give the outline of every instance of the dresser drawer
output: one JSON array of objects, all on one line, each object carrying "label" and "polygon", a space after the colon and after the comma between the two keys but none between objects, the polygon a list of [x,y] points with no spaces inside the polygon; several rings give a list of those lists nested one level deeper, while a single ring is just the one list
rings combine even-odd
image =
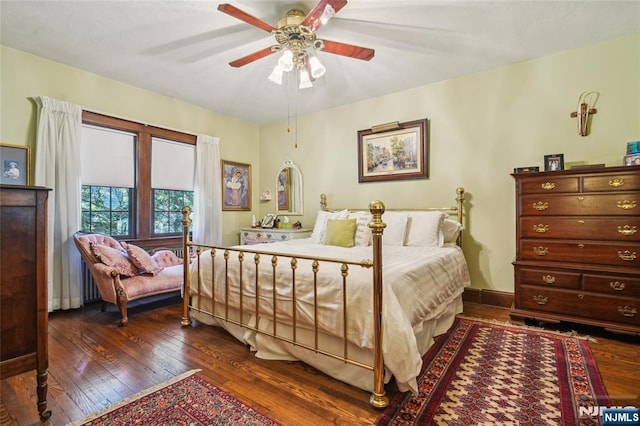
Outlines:
[{"label": "dresser drawer", "polygon": [[531,238],[560,238],[629,241],[640,241],[640,216],[623,216],[601,217],[577,216],[557,217],[553,216],[545,217],[522,216],[520,220],[521,232],[522,237]]},{"label": "dresser drawer", "polygon": [[624,192],[613,194],[585,194],[563,195],[530,195],[522,196],[520,210],[522,215],[636,215],[640,214],[640,193],[629,192],[625,193]]},{"label": "dresser drawer", "polygon": [[621,191],[640,190],[640,171],[635,171],[635,172],[596,176],[585,176],[583,179],[583,192]]},{"label": "dresser drawer", "polygon": [[546,268],[526,268],[516,267],[515,271],[516,275],[516,278],[520,284],[546,286],[552,288],[568,288],[579,289],[581,284],[581,274],[559,271]]},{"label": "dresser drawer", "polygon": [[576,177],[548,177],[532,178],[521,182],[520,189],[521,194],[547,193],[576,192],[579,190],[579,179]]},{"label": "dresser drawer", "polygon": [[640,268],[640,243],[602,243],[590,241],[565,241],[522,239],[520,243],[520,255],[522,259],[529,260],[597,264],[617,266],[636,267]]},{"label": "dresser drawer", "polygon": [[628,297],[640,297],[640,278],[631,278],[624,276],[583,274],[583,290],[588,291],[599,292]]},{"label": "dresser drawer", "polygon": [[618,297],[573,290],[551,289],[533,286],[521,286],[516,306],[523,309],[555,313],[611,322],[640,325],[640,299],[623,297]]}]

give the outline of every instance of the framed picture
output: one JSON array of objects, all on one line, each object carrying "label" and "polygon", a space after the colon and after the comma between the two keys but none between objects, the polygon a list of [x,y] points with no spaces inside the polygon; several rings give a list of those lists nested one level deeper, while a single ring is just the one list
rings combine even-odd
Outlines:
[{"label": "framed picture", "polygon": [[0,164],[2,167],[2,173],[0,183],[12,185],[30,185],[30,147],[0,143]]},{"label": "framed picture", "polygon": [[277,217],[277,215],[273,214],[267,214],[263,219],[261,223],[261,227],[264,228],[271,228],[275,225],[275,221]]},{"label": "framed picture", "polygon": [[[427,119],[403,123],[396,123],[392,126],[379,126],[369,129],[358,131],[358,170],[360,183],[368,182],[428,178],[427,132]],[[377,131],[376,127],[385,129]]]},{"label": "framed picture", "polygon": [[626,155],[624,157],[624,165],[627,166],[633,166],[640,165],[640,153],[636,154]]},{"label": "framed picture", "polygon": [[564,170],[564,154],[551,154],[544,156],[544,163],[545,171],[553,171]]},{"label": "framed picture", "polygon": [[633,155],[640,154],[640,141],[635,141],[633,142],[628,142],[627,145],[627,150],[626,154],[629,155]]},{"label": "framed picture", "polygon": [[281,170],[278,176],[278,210],[289,211],[290,193],[290,168],[286,168]]},{"label": "framed picture", "polygon": [[251,164],[246,164],[222,160],[222,185],[223,203],[222,210],[233,211],[251,211]]}]

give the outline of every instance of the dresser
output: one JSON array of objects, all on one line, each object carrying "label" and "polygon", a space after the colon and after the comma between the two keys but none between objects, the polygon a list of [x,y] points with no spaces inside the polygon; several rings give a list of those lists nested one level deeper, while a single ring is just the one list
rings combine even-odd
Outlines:
[{"label": "dresser", "polygon": [[245,245],[264,243],[268,243],[305,238],[309,238],[313,230],[309,229],[279,228],[240,228],[240,244]]},{"label": "dresser", "polygon": [[516,184],[516,257],[514,263],[515,289],[514,302],[510,313],[512,320],[521,321],[528,317],[550,322],[567,321],[604,327],[609,330],[623,333],[640,334],[640,167],[632,166],[534,173],[513,174]]},{"label": "dresser", "polygon": [[0,379],[36,369],[37,385],[37,407],[42,422],[47,420],[52,414],[47,408],[48,343],[47,253],[47,209],[48,189],[36,187],[0,185],[0,328],[2,343],[0,347]]}]

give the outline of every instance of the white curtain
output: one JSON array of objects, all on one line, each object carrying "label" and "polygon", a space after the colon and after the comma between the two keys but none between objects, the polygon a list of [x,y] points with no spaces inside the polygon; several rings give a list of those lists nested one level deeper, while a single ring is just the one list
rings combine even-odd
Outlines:
[{"label": "white curtain", "polygon": [[221,163],[219,149],[219,138],[206,135],[198,135],[196,147],[196,172],[194,193],[193,234],[193,240],[199,243],[214,245],[222,245],[222,214]]},{"label": "white curtain", "polygon": [[35,184],[53,189],[48,197],[48,310],[79,308],[82,304],[81,277],[81,266],[79,254],[73,243],[73,234],[80,229],[81,223],[80,149],[81,139],[82,111],[81,106],[41,96],[36,98],[38,113],[35,155]]}]

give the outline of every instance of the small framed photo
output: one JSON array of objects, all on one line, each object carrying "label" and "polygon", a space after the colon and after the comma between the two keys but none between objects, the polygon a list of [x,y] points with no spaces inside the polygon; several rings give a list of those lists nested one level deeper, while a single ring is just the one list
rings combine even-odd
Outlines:
[{"label": "small framed photo", "polygon": [[626,155],[624,157],[624,165],[627,166],[635,166],[640,165],[640,153],[636,154]]},{"label": "small framed photo", "polygon": [[545,171],[553,171],[564,170],[564,154],[551,154],[544,156],[544,163]]},{"label": "small framed photo", "polygon": [[629,155],[633,155],[640,154],[640,141],[634,141],[632,142],[628,142],[627,145],[627,149],[626,154]]},{"label": "small framed photo", "polygon": [[267,214],[263,219],[261,223],[261,227],[264,228],[273,228],[275,224],[275,221],[277,217],[277,215],[273,214]]},{"label": "small framed photo", "polygon": [[251,164],[246,164],[222,160],[222,192],[223,202],[222,211],[251,211]]},{"label": "small framed photo", "polygon": [[0,143],[0,164],[2,167],[2,174],[0,179],[0,183],[12,185],[30,185],[30,147]]}]

